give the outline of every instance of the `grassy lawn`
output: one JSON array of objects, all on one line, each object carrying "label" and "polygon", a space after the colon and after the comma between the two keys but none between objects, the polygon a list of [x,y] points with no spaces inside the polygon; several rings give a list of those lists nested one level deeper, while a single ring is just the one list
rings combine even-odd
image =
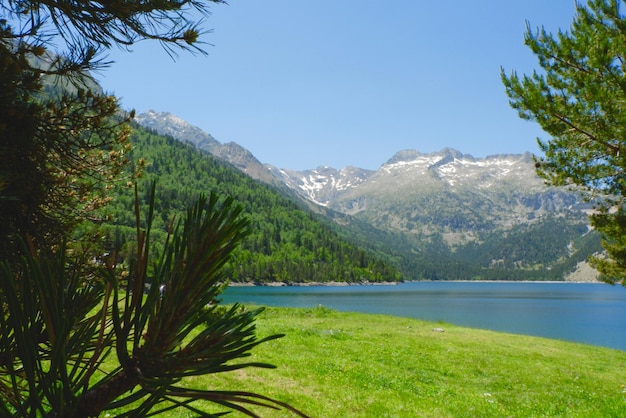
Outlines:
[{"label": "grassy lawn", "polygon": [[[231,390],[250,390],[288,402],[313,417],[626,417],[626,352],[540,338],[506,334],[396,317],[337,312],[320,307],[312,309],[268,308],[257,321],[259,336],[285,332],[286,337],[260,345],[253,353],[252,360],[275,364],[279,368],[272,370],[251,368],[218,376],[198,378],[194,385]],[[263,417],[291,416],[285,412],[257,409]],[[181,412],[167,415],[173,417],[191,416]]]}]

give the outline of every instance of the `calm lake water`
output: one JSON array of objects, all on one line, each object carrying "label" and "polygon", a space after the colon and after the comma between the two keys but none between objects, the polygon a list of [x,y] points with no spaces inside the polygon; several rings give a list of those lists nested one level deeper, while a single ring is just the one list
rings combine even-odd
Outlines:
[{"label": "calm lake water", "polygon": [[381,314],[444,322],[465,326],[579,342],[619,349],[626,351],[626,288],[602,284],[569,283],[413,282],[393,286],[297,287],[230,287],[222,294],[224,303],[236,302],[266,306],[299,307],[313,307],[320,305],[337,310]]}]

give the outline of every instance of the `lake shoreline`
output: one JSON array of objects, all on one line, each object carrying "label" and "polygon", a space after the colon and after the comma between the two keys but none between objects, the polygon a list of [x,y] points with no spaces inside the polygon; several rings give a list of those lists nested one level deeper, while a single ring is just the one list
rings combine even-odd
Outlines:
[{"label": "lake shoreline", "polygon": [[338,282],[332,281],[330,282],[269,282],[265,283],[245,282],[230,282],[228,286],[231,287],[309,287],[320,286],[333,287],[356,286],[394,286],[403,283],[408,283],[406,282],[359,282],[355,283],[345,282]]},{"label": "lake shoreline", "polygon": [[569,284],[581,284],[585,283],[592,284],[607,284],[600,281],[570,281],[566,280],[558,281],[553,280],[549,281],[533,280],[410,280],[412,281],[394,282],[339,282],[335,281],[325,282],[268,282],[264,283],[250,282],[229,282],[228,287],[336,287],[359,286],[394,286],[409,283],[431,283],[435,282],[444,283],[524,283]]},{"label": "lake shoreline", "polygon": [[370,286],[364,285],[342,286],[236,286],[224,290],[223,303],[239,303],[257,306],[295,307],[311,308],[321,305],[332,310],[388,315],[399,317],[406,317],[497,331],[583,342],[626,350],[626,336],[624,324],[619,320],[626,315],[626,288],[595,283],[549,282],[486,282],[421,281],[403,283],[393,286]]}]

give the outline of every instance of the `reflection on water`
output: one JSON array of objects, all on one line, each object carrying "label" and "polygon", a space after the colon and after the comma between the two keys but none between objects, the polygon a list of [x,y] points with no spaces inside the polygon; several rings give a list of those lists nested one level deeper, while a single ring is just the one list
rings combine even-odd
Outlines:
[{"label": "reflection on water", "polygon": [[464,326],[581,342],[626,350],[626,289],[602,284],[559,283],[417,282],[394,286],[296,287],[229,287],[222,297],[225,303],[237,302],[270,306],[309,307],[320,305],[337,310],[384,314],[446,322]]}]

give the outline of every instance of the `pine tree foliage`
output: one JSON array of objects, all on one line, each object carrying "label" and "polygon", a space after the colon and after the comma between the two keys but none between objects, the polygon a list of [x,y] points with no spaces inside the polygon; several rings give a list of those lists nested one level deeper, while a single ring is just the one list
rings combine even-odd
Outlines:
[{"label": "pine tree foliage", "polygon": [[[137,1],[119,0],[79,2],[65,0],[9,1],[0,2],[0,32],[2,41],[19,46],[18,58],[23,56],[42,57],[49,61],[47,67],[34,66],[33,68],[46,74],[69,76],[82,76],[87,71],[100,69],[110,64],[101,55],[113,46],[128,47],[141,40],[154,40],[160,42],[171,55],[180,50],[205,53],[199,46],[199,38],[202,34],[203,17],[209,16],[208,3],[226,3],[222,0],[176,0]],[[57,40],[62,40],[65,48],[51,53],[48,47]],[[195,12],[200,19],[191,19]]]},{"label": "pine tree foliage", "polygon": [[39,248],[58,244],[79,219],[93,216],[93,211],[107,202],[106,191],[112,180],[119,175],[126,160],[128,131],[114,97],[92,92],[93,81],[88,73],[108,65],[103,56],[105,51],[113,46],[128,47],[141,40],[157,40],[172,54],[181,49],[202,52],[200,41],[202,18],[209,15],[208,3],[224,3],[220,0],[199,1],[195,0],[138,2],[125,0],[78,2],[61,0],[19,1],[0,1],[0,215],[3,219],[0,236],[7,238],[0,245],[0,254],[8,256],[16,251],[18,241],[29,235]]},{"label": "pine tree foliage", "polygon": [[[250,228],[231,198],[221,201],[215,195],[192,202],[181,222],[172,222],[155,258],[150,235],[154,218],[154,190],[149,195],[149,211],[144,223],[135,192],[136,248],[122,270],[117,265],[116,253],[97,255],[87,250],[83,228],[80,243],[71,241],[79,219],[91,219],[109,199],[110,190],[127,162],[130,115],[122,116],[115,98],[95,92],[88,72],[107,66],[101,54],[113,46],[126,47],[145,39],[160,41],[171,55],[181,49],[199,52],[200,18],[208,14],[207,4],[222,0],[140,1],[117,0],[80,2],[61,0],[0,1],[0,238],[0,415],[20,417],[92,417],[113,409],[117,416],[145,417],[180,407],[200,416],[224,415],[205,410],[194,401],[201,400],[255,417],[249,406],[280,408],[305,416],[279,401],[247,391],[226,392],[188,386],[189,377],[267,364],[243,361],[257,344],[279,336],[257,340],[253,321],[259,311],[219,307],[218,296],[226,281],[224,266]],[[88,233],[100,234],[102,217]],[[65,48],[51,50],[57,42]]]},{"label": "pine tree foliage", "polygon": [[[139,205],[136,206],[138,235],[136,253],[128,271],[117,269],[114,253],[102,260],[101,273],[85,278],[81,260],[68,260],[63,249],[51,255],[32,254],[24,256],[18,271],[5,261],[0,268],[0,301],[4,311],[0,321],[0,408],[3,416],[37,417],[42,416],[85,417],[97,416],[103,411],[124,408],[117,416],[142,417],[176,408],[186,409],[202,416],[215,416],[193,404],[197,400],[204,400],[255,417],[246,405],[286,409],[301,417],[305,415],[277,400],[247,391],[214,391],[189,387],[184,378],[235,370],[248,367],[274,367],[266,364],[242,361],[257,344],[282,336],[277,335],[256,339],[254,318],[261,310],[247,311],[236,305],[228,309],[220,309],[218,297],[227,280],[223,269],[237,245],[249,232],[249,221],[241,216],[241,208],[233,204],[232,197],[221,201],[213,194],[207,198],[201,196],[181,220],[172,223],[172,231],[166,238],[161,256],[155,260],[150,245],[153,204],[149,207],[145,227],[141,226]],[[113,358],[117,360],[118,367],[112,367]]]},{"label": "pine tree foliage", "polygon": [[111,96],[94,94],[88,90],[79,89],[72,94],[59,91],[53,96],[42,94],[43,81],[41,71],[31,69],[30,61],[13,43],[0,41],[0,216],[3,221],[0,225],[0,255],[9,257],[17,252],[19,240],[29,235],[40,249],[60,243],[63,237],[78,221],[95,215],[95,211],[108,201],[107,192],[110,182],[120,174],[127,161],[125,154],[129,149],[128,130],[117,115],[117,100]]},{"label": "pine tree foliage", "polygon": [[544,156],[537,159],[537,172],[554,185],[572,185],[583,190],[587,198],[595,202],[597,211],[591,218],[592,225],[602,233],[607,258],[595,258],[594,263],[607,282],[626,284],[626,231],[624,199],[626,195],[626,157],[624,148],[626,139],[623,127],[626,122],[624,108],[626,101],[626,18],[622,10],[622,2],[615,0],[590,0],[587,5],[577,5],[576,14],[570,29],[553,34],[542,28],[533,31],[529,24],[524,41],[538,58],[541,70],[520,77],[515,71],[508,75],[502,72],[502,78],[511,104],[522,118],[537,122],[551,138],[547,141],[538,140]]}]

